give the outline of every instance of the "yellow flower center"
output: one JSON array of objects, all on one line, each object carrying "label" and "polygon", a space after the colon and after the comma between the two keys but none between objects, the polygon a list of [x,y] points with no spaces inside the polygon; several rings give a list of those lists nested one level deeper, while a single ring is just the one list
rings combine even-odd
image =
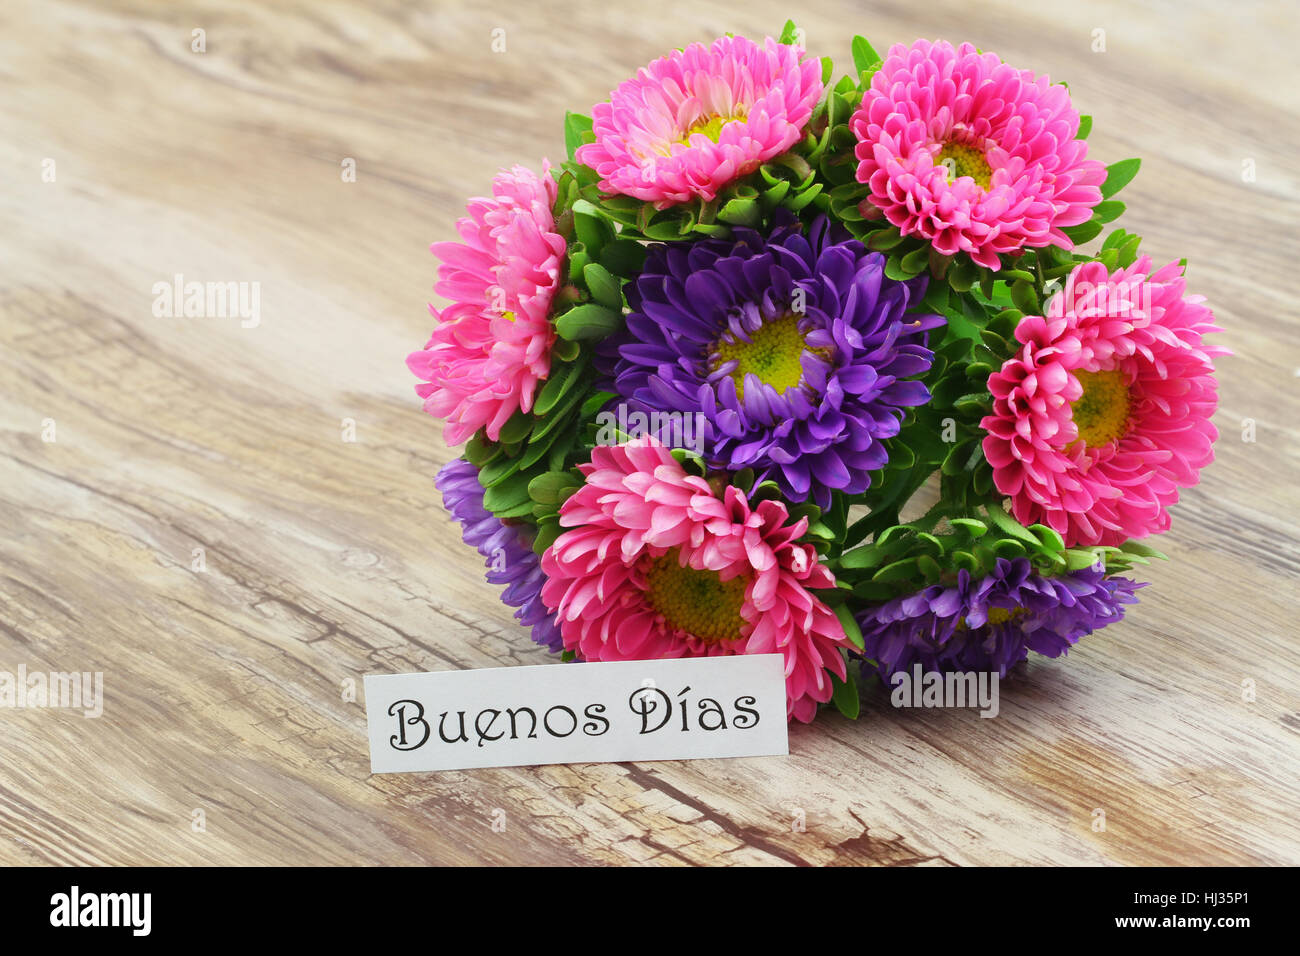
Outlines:
[{"label": "yellow flower center", "polygon": [[707,644],[740,638],[744,620],[741,615],[748,581],[743,574],[723,582],[717,572],[684,567],[679,562],[679,550],[673,549],[651,561],[646,571],[646,599],[651,607],[663,616],[669,626],[690,633]]},{"label": "yellow flower center", "polygon": [[676,142],[689,146],[691,138],[695,133],[703,134],[714,143],[718,142],[723,128],[726,124],[735,120],[743,120],[746,116],[746,111],[738,106],[732,115],[706,114],[695,121],[682,135]]},{"label": "yellow flower center", "polygon": [[516,314],[512,311],[503,311],[501,314],[503,318],[513,323],[516,319]]},{"label": "yellow flower center", "polygon": [[[751,373],[781,394],[801,381],[803,373],[801,359],[806,346],[804,333],[800,331],[798,318],[791,314],[763,323],[746,341],[729,332],[717,342],[714,351],[718,357],[714,368],[734,359],[738,366],[731,374],[739,396],[743,399],[745,377]],[[829,350],[822,348],[810,349],[825,357]]]},{"label": "yellow flower center", "polygon": [[992,607],[988,609],[987,616],[989,625],[998,625],[1006,623],[1014,619],[1019,619],[1027,614],[1027,610],[1023,608],[1016,608],[1010,609],[998,607]]},{"label": "yellow flower center", "polygon": [[992,170],[985,157],[983,151],[971,145],[954,141],[950,141],[942,146],[935,158],[935,164],[946,167],[949,184],[966,175],[972,178],[981,189],[988,190],[991,183]]},{"label": "yellow flower center", "polygon": [[[998,607],[989,607],[987,613],[987,620],[986,627],[990,627],[1021,619],[1028,613],[1027,609],[1018,607],[1010,609]],[[956,630],[964,632],[970,628],[965,618],[956,623]]]},{"label": "yellow flower center", "polygon": [[1131,401],[1128,384],[1124,373],[1118,369],[1097,372],[1079,371],[1074,373],[1083,388],[1083,393],[1071,406],[1072,418],[1078,431],[1078,440],[1088,447],[1104,446],[1123,437],[1128,432],[1130,423]]}]

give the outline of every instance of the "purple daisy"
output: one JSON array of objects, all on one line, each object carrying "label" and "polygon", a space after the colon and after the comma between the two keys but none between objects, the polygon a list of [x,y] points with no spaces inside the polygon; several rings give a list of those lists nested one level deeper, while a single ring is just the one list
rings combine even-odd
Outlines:
[{"label": "purple daisy", "polygon": [[993,572],[974,581],[967,570],[959,571],[956,586],[934,585],[857,613],[865,644],[863,656],[877,662],[880,675],[887,680],[894,672],[907,671],[918,661],[925,671],[995,671],[1004,678],[1011,667],[1026,659],[1030,650],[1048,657],[1059,657],[1083,635],[1122,619],[1124,605],[1136,603],[1135,590],[1145,585],[1120,577],[1107,577],[1094,566],[1054,577],[1036,574],[1027,558],[999,559]]},{"label": "purple daisy", "polygon": [[938,315],[904,315],[924,294],[925,278],[900,283],[884,277],[885,259],[822,217],[804,235],[793,217],[786,214],[767,236],[739,227],[732,238],[651,246],[641,275],[626,287],[630,308],[625,331],[602,342],[599,349],[607,389],[618,394],[633,414],[673,413],[693,431],[710,466],[730,471],[753,468],[759,480],[774,479],[788,499],[828,506],[832,489],[859,495],[869,487],[868,472],[882,468],[888,459],[882,440],[898,434],[904,407],[922,405],[931,397],[924,383],[910,379],[929,370],[934,354],[926,348],[926,332],[944,322]]},{"label": "purple daisy", "polygon": [[533,530],[528,524],[506,525],[483,507],[483,487],[479,484],[477,467],[462,459],[455,459],[442,468],[435,479],[436,487],[442,492],[445,507],[461,525],[463,541],[476,548],[486,560],[488,569],[486,579],[489,583],[506,585],[501,597],[504,604],[518,609],[514,616],[522,624],[532,628],[532,640],[555,653],[563,649],[563,641],[554,617],[539,597],[545,579],[538,556],[532,551]]}]

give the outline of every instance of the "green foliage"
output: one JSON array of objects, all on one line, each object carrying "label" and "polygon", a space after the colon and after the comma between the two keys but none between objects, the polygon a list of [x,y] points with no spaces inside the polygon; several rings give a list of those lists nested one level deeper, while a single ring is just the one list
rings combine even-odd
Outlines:
[{"label": "green foliage", "polygon": [[863,36],[854,36],[851,43],[851,52],[855,69],[859,75],[872,71],[880,65],[881,59],[868,41]]},{"label": "green foliage", "polygon": [[1141,164],[1141,160],[1137,158],[1130,158],[1115,163],[1107,167],[1107,177],[1101,188],[1101,192],[1104,199],[1108,199],[1116,194],[1136,176]]},{"label": "green foliage", "polygon": [[829,562],[840,584],[860,600],[877,603],[933,584],[952,585],[961,569],[977,577],[991,572],[999,559],[1027,558],[1040,574],[1053,575],[1100,565],[1109,573],[1121,573],[1162,554],[1136,541],[1117,547],[1067,548],[1058,532],[1039,523],[1025,527],[1003,509],[998,501],[990,501],[959,514],[960,506],[946,498],[919,520],[904,524],[890,524],[875,531],[872,542],[848,549]]},{"label": "green foliage", "polygon": [[841,682],[835,674],[830,675],[833,687],[832,698],[832,704],[843,716],[851,720],[858,718],[860,710],[860,697],[856,677],[851,663],[846,670],[847,680]]},{"label": "green foliage", "polygon": [[570,112],[566,114],[564,128],[566,152],[569,160],[574,161],[577,148],[584,143],[594,141],[593,126],[591,118],[581,114]]},{"label": "green foliage", "polygon": [[622,324],[622,313],[594,303],[586,303],[574,307],[558,316],[555,323],[558,334],[563,338],[573,341],[584,341],[603,338],[620,328]]}]

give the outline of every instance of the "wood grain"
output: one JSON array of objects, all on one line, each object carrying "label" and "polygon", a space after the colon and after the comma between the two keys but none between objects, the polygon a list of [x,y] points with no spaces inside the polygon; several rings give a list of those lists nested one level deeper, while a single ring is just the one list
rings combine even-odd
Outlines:
[{"label": "wood grain", "polygon": [[[792,730],[789,758],[510,769],[423,775],[369,776],[362,704],[344,692],[364,674],[543,662],[459,541],[430,480],[450,454],[416,399],[402,358],[427,337],[433,240],[449,238],[465,197],[483,192],[495,167],[561,154],[563,110],[585,109],[638,66],[668,49],[725,32],[776,32],[792,6],[668,0],[646,5],[473,3],[14,2],[0,6],[0,211],[0,669],[103,671],[106,703],[98,720],[60,709],[1,710],[0,863],[218,863],[1095,864],[1300,862],[1300,664],[1297,660],[1300,371],[1294,287],[1300,143],[1292,56],[1299,37],[1285,5],[1035,3],[820,3],[800,17],[811,50],[847,61],[848,37],[861,30],[879,46],[942,33],[1069,81],[1078,107],[1096,116],[1091,148],[1106,161],[1142,155],[1125,222],[1159,261],[1189,257],[1191,287],[1211,300],[1236,357],[1223,361],[1220,459],[1177,508],[1167,553],[1128,621],[1084,640],[1066,661],[1037,660],[1004,692],[997,720],[968,711],[894,711],[878,690],[856,724],[831,715]],[[152,286],[179,273],[192,280],[259,282],[262,320],[154,317]],[[493,29],[505,29],[506,53],[491,52]],[[191,51],[193,29],[205,30],[206,52]],[[340,177],[344,159],[356,160],[356,182]],[[1096,28],[1106,30],[1106,53],[1092,52]]]}]

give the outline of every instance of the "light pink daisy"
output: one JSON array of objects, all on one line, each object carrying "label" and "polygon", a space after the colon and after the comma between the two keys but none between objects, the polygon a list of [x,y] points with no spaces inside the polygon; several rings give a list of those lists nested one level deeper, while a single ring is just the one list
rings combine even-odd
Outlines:
[{"label": "light pink daisy", "polygon": [[1003,63],[994,53],[979,54],[969,42],[955,49],[945,41],[917,40],[911,47],[893,46],[850,122],[857,139],[858,180],[870,186],[868,201],[905,235],[920,235],[946,256],[963,250],[978,264],[997,270],[1000,266],[998,255],[1051,244],[1073,248],[1061,229],[1085,222],[1098,202],[1106,172],[1102,163],[1086,159],[1087,144],[1078,139],[1079,118],[1065,87]]},{"label": "light pink daisy", "polygon": [[994,412],[982,420],[983,448],[999,491],[1010,498],[1013,512],[1021,523],[1042,523],[1060,532],[1068,546],[1115,545],[1169,529],[1169,506],[1178,500],[1179,488],[1196,484],[1199,470],[1212,461],[1217,431],[1210,420],[1218,401],[1212,358],[1229,352],[1201,344],[1204,334],[1219,331],[1202,296],[1186,296],[1181,267],[1173,263],[1148,276],[1150,259],[1146,257],[1110,275],[1100,262],[1083,263],[1070,274],[1065,288],[1050,299],[1045,315],[1022,318],[1014,334],[1024,349],[988,378]]},{"label": "light pink daisy", "polygon": [[407,365],[425,383],[415,386],[428,413],[447,420],[445,438],[449,445],[458,445],[485,426],[488,438],[496,440],[503,425],[517,410],[530,411],[539,381],[547,377],[555,334],[549,315],[552,299],[561,279],[567,245],[555,231],[552,208],[557,192],[556,182],[545,172],[539,177],[526,167],[516,166],[495,176],[491,198],[473,198],[466,204],[469,215],[456,222],[462,241],[433,243],[431,251],[442,260],[435,291],[453,302],[441,311],[429,305],[437,325],[424,349],[408,355]]},{"label": "light pink daisy", "polygon": [[801,62],[802,48],[768,39],[762,47],[743,37],[721,37],[710,46],[695,43],[649,64],[611,93],[611,99],[592,108],[595,142],[578,147],[576,160],[595,169],[601,178],[600,189],[652,202],[660,209],[698,197],[711,201],[721,188],[795,145],[823,91],[820,63],[813,57]]},{"label": "light pink daisy", "polygon": [[785,504],[765,499],[752,508],[743,492],[728,485],[719,497],[705,479],[687,474],[666,448],[653,439],[641,438],[620,446],[596,446],[590,463],[581,466],[587,482],[562,505],[559,522],[567,528],[542,556],[543,602],[555,612],[565,646],[587,660],[612,661],[762,653],[784,654],[788,716],[808,723],[832,694],[831,672],[845,679],[843,649],[851,646],[837,617],[811,590],[833,588],[836,583],[811,546],[795,542],[807,528],[806,518],[790,523]]}]

